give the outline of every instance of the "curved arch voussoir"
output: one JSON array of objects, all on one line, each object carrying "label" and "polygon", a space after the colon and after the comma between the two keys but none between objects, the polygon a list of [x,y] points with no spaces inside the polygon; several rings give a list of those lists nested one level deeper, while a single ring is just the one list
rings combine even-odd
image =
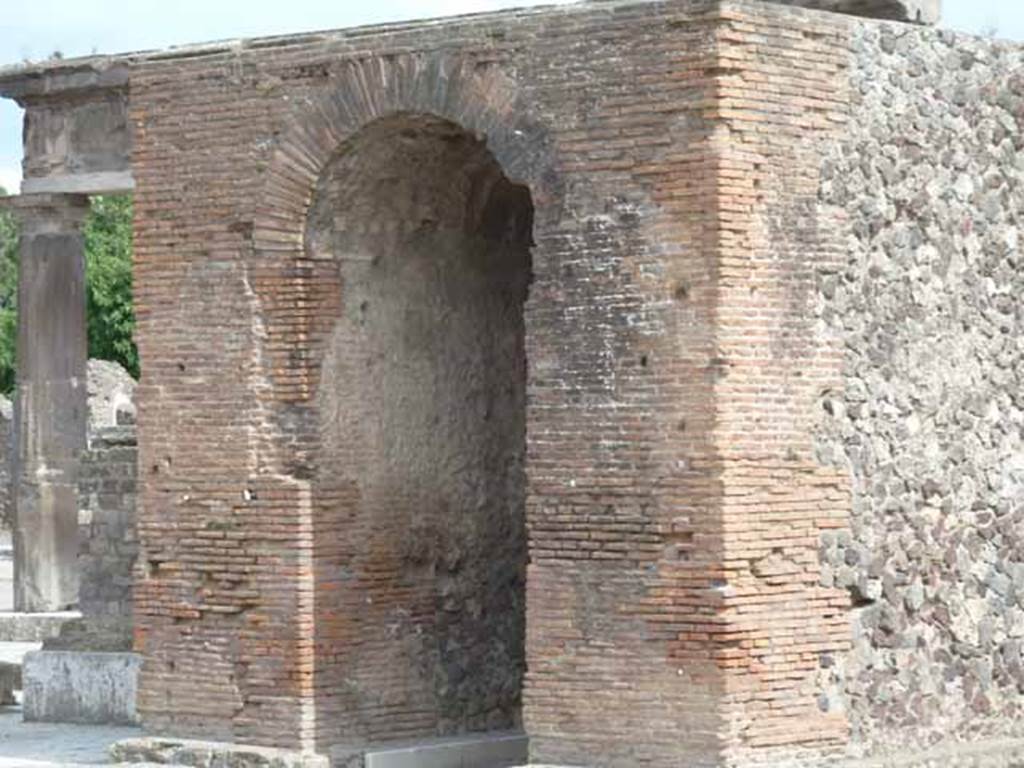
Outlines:
[{"label": "curved arch voussoir", "polygon": [[[515,82],[498,67],[441,54],[406,54],[345,61],[320,92],[299,101],[268,168],[263,198],[265,210],[258,218],[254,241],[258,253],[263,245],[291,239],[280,229],[291,222],[294,238],[301,239],[301,229],[317,180],[325,167],[346,142],[370,124],[396,114],[430,114],[456,124],[483,139],[510,180],[529,185],[539,199],[550,199],[543,189],[552,160],[544,130],[528,119]],[[273,222],[273,232],[263,232],[259,222]]]}]

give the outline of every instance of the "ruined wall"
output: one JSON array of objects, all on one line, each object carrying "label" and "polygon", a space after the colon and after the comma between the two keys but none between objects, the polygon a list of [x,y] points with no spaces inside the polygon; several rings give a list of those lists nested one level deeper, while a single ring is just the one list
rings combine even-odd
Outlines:
[{"label": "ruined wall", "polygon": [[89,400],[89,424],[88,445],[81,457],[77,472],[79,537],[78,572],[80,581],[78,606],[82,619],[64,624],[59,637],[46,641],[47,650],[75,650],[94,652],[131,650],[133,640],[133,597],[132,584],[138,551],[136,527],[137,473],[137,442],[134,420],[135,409],[133,400],[136,383],[124,368],[117,363],[101,360],[89,360],[87,367],[87,388]]},{"label": "ruined wall", "polygon": [[81,572],[79,608],[86,622],[88,650],[130,650],[132,643],[132,583],[138,548],[136,532],[137,445],[134,425],[103,428],[91,435],[89,447],[80,466],[79,491],[80,521],[83,526],[83,545],[79,560]]},{"label": "ruined wall", "polygon": [[825,536],[822,543],[823,582],[848,589],[852,606],[854,649],[836,660],[857,748],[882,755],[943,741],[1020,736],[1024,664],[1024,317],[1020,300],[1024,287],[1019,240],[1024,197],[1021,121],[1024,117],[1024,51],[1020,46],[898,26],[866,24],[853,27],[852,115],[844,137],[824,158],[821,202],[849,212],[846,263],[818,275],[820,316],[845,343],[843,387],[824,394],[819,451],[823,459],[847,468],[855,484],[851,533]]},{"label": "ruined wall", "polygon": [[131,650],[133,637],[132,609],[132,579],[138,551],[136,531],[137,455],[135,430],[133,426],[105,427],[92,433],[79,467],[78,489],[79,493],[80,551],[78,560],[80,584],[78,609],[83,619],[63,625],[60,637],[46,641],[46,650],[76,650],[95,652]]},{"label": "ruined wall", "polygon": [[[115,643],[130,645],[130,591],[128,583],[134,558],[134,512],[135,506],[134,429],[123,433],[111,428],[133,424],[135,416],[134,397],[135,382],[125,369],[116,363],[100,360],[89,360],[87,366],[87,382],[90,440],[98,439],[97,445],[87,450],[79,479],[79,561],[84,580],[79,589],[85,604],[78,606],[88,613],[104,617],[124,617],[128,622],[127,635],[121,634]],[[10,400],[0,396],[0,532],[11,530],[13,512],[10,483],[14,457],[13,406]],[[130,455],[116,450],[106,451],[108,439],[131,449]],[[111,641],[102,637],[110,633],[100,632],[96,646],[110,646]],[[99,509],[99,522],[93,525],[91,513]],[[98,597],[109,590],[109,599]]]}]

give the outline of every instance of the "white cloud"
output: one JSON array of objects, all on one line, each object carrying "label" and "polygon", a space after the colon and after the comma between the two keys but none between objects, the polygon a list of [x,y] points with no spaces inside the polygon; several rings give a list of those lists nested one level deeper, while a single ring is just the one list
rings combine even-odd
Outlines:
[{"label": "white cloud", "polygon": [[20,168],[16,167],[0,167],[0,186],[6,190],[8,194],[17,194],[20,190],[22,173]]}]

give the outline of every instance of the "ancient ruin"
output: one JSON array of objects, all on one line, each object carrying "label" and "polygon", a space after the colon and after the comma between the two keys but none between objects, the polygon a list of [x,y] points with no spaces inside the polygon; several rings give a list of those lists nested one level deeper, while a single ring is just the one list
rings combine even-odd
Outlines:
[{"label": "ancient ruin", "polygon": [[[199,763],[235,744],[237,764],[409,766],[563,765],[609,767],[1015,765],[1024,759],[1024,279],[1019,243],[1023,197],[1024,46],[937,30],[938,1],[595,0],[572,5],[28,65],[0,71],[0,93],[26,108],[23,194],[3,201],[22,219],[19,360],[13,480],[17,612],[81,611],[57,623],[23,669],[26,716],[49,720],[139,722],[160,740],[120,744],[116,759]],[[134,287],[143,375],[135,394],[139,451],[119,429],[87,442],[81,221],[88,194],[131,191],[135,207]]]}]

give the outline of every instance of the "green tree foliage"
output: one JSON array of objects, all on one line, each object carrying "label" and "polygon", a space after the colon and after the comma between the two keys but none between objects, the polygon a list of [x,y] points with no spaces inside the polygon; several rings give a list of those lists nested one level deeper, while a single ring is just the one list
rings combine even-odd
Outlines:
[{"label": "green tree foliage", "polygon": [[[0,392],[9,393],[13,390],[15,382],[16,305],[17,293],[17,232],[13,216],[9,212],[0,210]],[[0,196],[6,195],[5,191],[0,186]]]},{"label": "green tree foliage", "polygon": [[[118,362],[137,378],[139,374],[138,352],[132,339],[134,320],[132,305],[131,260],[132,209],[130,196],[103,196],[93,198],[92,209],[85,226],[89,357]],[[16,317],[18,248],[15,222],[10,214],[0,211],[0,392],[8,394],[13,391],[15,379]]]},{"label": "green tree foliage", "polygon": [[89,354],[91,358],[115,361],[125,367],[133,377],[139,378],[139,363],[137,350],[133,341],[134,317],[132,302],[132,202],[129,196],[101,196],[93,198],[91,213],[85,225],[85,237]]}]

